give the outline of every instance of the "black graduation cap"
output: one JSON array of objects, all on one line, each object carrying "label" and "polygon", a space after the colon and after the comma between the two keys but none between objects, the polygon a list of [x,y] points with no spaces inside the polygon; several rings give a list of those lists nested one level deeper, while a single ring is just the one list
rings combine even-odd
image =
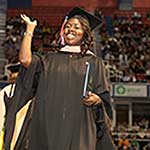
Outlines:
[{"label": "black graduation cap", "polygon": [[86,19],[88,20],[86,21],[88,21],[91,28],[92,29],[93,29],[99,25],[100,25],[102,21],[97,17],[91,14],[83,9],[79,7],[74,7],[68,14],[67,16],[68,18],[69,19],[77,15],[78,16],[80,16]]},{"label": "black graduation cap", "polygon": [[21,64],[17,63],[15,64],[11,64],[6,67],[8,71],[9,70],[11,73],[17,73],[19,71],[20,65]]}]

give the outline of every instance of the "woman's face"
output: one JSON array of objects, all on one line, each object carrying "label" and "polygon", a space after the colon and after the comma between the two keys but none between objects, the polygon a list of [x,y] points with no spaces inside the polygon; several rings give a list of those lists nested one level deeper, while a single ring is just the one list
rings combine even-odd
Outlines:
[{"label": "woman's face", "polygon": [[81,45],[82,40],[84,33],[84,31],[81,24],[77,18],[73,18],[69,19],[64,28],[64,39],[66,44],[71,45],[78,46],[76,45]]}]

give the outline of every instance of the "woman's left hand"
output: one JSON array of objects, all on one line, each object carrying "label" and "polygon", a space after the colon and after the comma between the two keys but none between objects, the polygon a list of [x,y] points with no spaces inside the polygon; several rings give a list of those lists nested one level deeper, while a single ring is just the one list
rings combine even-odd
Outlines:
[{"label": "woman's left hand", "polygon": [[83,100],[83,102],[86,106],[90,106],[100,104],[102,103],[102,101],[99,96],[94,93],[90,92],[88,92],[86,96]]}]

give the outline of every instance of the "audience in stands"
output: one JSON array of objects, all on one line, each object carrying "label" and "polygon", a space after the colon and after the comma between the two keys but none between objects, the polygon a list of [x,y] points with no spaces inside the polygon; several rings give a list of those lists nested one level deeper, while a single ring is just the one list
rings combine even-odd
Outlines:
[{"label": "audience in stands", "polygon": [[[113,33],[114,34],[110,35],[106,28],[106,23],[102,24],[100,31],[101,41],[101,45],[100,49],[102,52],[102,57],[104,60],[106,68],[106,73],[111,82],[123,82],[127,83],[132,82],[139,82],[150,83],[150,25],[146,24],[146,26],[142,20],[141,15],[135,12],[131,18],[114,16],[112,26],[113,24]],[[114,130],[114,136],[113,134],[114,139],[119,139],[117,144],[119,149],[123,150],[127,149],[134,150],[150,150],[150,145],[147,141],[141,144],[139,140],[146,139],[150,139],[150,124],[149,120],[143,119],[138,122],[134,122],[134,125],[131,127],[127,127],[127,125],[118,125]],[[3,43],[5,50],[5,54],[10,64],[18,62],[18,52],[20,48],[20,45],[25,28],[25,27],[21,22],[20,17],[16,16],[17,17],[8,17],[6,24],[6,39]],[[50,27],[50,25],[45,22],[41,23],[36,29],[35,34],[33,41],[32,46],[35,51],[47,51],[51,45],[51,42],[53,38],[53,33],[56,33],[57,28],[54,29]],[[96,9],[95,13],[99,18],[104,17],[102,13],[99,9]],[[150,20],[150,14],[147,14],[146,18]],[[117,133],[123,133],[123,137],[120,135]],[[126,139],[126,142],[123,142],[123,139]],[[125,143],[125,145],[122,144]]]},{"label": "audience in stands", "polygon": [[115,142],[118,147],[118,150],[120,149],[123,150],[127,148],[130,150],[147,150],[146,147],[149,147],[146,145],[149,145],[148,142],[150,138],[150,121],[148,119],[144,118],[140,120],[139,120],[136,122],[134,122],[132,127],[130,127],[126,124],[128,123],[118,123],[118,124],[113,130],[113,135]]},{"label": "audience in stands", "polygon": [[[112,82],[150,82],[150,62],[149,64],[150,58],[150,26],[147,24],[145,25],[142,20],[142,16],[139,13],[135,12],[132,17],[128,18],[129,17],[122,17],[114,16],[112,24],[113,26],[113,33],[114,34],[110,35],[106,28],[106,23],[103,24],[100,30],[101,42],[101,46],[100,50],[102,51],[102,55],[103,59],[108,61],[110,70],[108,69],[110,80]],[[17,59],[18,51],[24,30],[24,25],[22,25],[21,21],[18,16],[16,17],[8,17],[6,24],[6,41],[4,41],[3,45],[5,48],[5,54],[9,61],[9,63],[13,63],[18,61]],[[37,27],[33,41],[32,47],[35,51],[39,50],[43,51],[47,51],[51,45],[53,37],[53,33],[55,33],[57,29],[51,28],[49,24],[44,22]],[[101,11],[97,8],[94,13],[99,17],[105,18],[104,17]],[[112,78],[112,72],[114,77],[116,78]]]},{"label": "audience in stands", "polygon": [[126,135],[121,135],[118,140],[118,150],[129,150],[130,146],[130,144],[129,140]]}]

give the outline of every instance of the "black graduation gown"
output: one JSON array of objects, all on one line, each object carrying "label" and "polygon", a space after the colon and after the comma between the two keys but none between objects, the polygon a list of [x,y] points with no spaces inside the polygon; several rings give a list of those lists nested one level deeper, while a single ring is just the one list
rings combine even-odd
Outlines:
[{"label": "black graduation gown", "polygon": [[[33,55],[32,63],[28,69],[22,67],[19,76],[17,80],[15,94],[13,98],[15,102],[13,105],[15,106],[14,113],[8,113],[8,117],[6,122],[10,121],[10,116],[14,117],[15,114],[27,101],[34,97],[35,97],[35,101],[31,123],[31,127],[29,135],[29,142],[27,146],[29,150],[37,149],[40,150],[95,150],[100,148],[96,148],[97,138],[101,138],[108,129],[104,122],[104,115],[102,115],[99,117],[95,116],[96,113],[92,107],[87,107],[83,104],[82,100],[83,96],[83,88],[85,80],[86,62],[90,62],[90,69],[88,85],[89,90],[98,94],[102,93],[106,90],[105,87],[103,65],[101,60],[92,55],[81,56],[81,54],[77,54],[65,52],[49,52],[48,54],[43,56],[39,55]],[[6,149],[9,149],[9,140],[11,140],[11,136],[7,139],[7,133],[6,135]],[[103,130],[103,133],[99,135],[97,126],[101,125],[100,130]],[[104,114],[104,108],[100,106],[98,112]],[[108,149],[113,150],[112,144]],[[107,137],[107,140],[111,141],[111,137],[109,140]]]}]

